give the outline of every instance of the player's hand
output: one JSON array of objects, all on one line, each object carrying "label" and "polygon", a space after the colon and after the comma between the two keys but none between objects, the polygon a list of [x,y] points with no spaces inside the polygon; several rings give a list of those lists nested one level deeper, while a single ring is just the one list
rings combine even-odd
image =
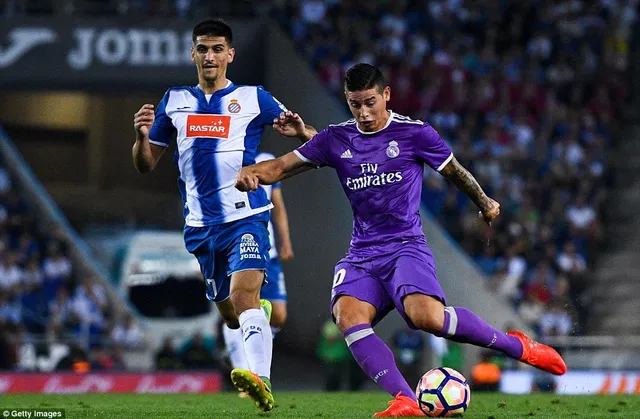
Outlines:
[{"label": "player's hand", "polygon": [[280,113],[279,118],[275,118],[273,122],[273,128],[280,134],[284,136],[291,137],[302,137],[305,133],[305,124],[301,117],[296,113],[289,111]]},{"label": "player's hand", "polygon": [[134,115],[134,127],[136,134],[138,138],[144,138],[148,137],[151,128],[154,122],[155,118],[154,109],[154,105],[150,104],[144,104]]},{"label": "player's hand", "polygon": [[294,258],[294,254],[292,246],[290,242],[286,243],[284,243],[280,248],[278,253],[279,257],[283,262],[287,262],[293,259]]},{"label": "player's hand", "polygon": [[249,167],[243,167],[238,174],[236,178],[236,182],[235,187],[239,190],[243,192],[251,192],[257,190],[259,186],[259,178],[253,173]]},{"label": "player's hand", "polygon": [[492,222],[500,213],[500,204],[496,201],[488,197],[483,209],[479,212],[479,216],[484,219],[484,220],[490,227]]}]

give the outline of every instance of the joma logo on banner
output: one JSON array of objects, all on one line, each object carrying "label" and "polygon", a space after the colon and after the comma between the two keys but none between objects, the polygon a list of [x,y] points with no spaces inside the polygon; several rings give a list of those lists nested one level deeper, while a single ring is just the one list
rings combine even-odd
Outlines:
[{"label": "joma logo on banner", "polygon": [[[72,68],[78,70],[88,69],[93,63],[108,66],[177,66],[190,64],[190,50],[192,43],[190,31],[146,29],[141,28],[124,30],[109,28],[100,29],[79,27],[72,29],[71,35],[72,43],[65,52],[66,63]],[[60,34],[50,28],[42,27],[17,27],[10,30],[7,36],[7,41],[0,44],[5,46],[0,48],[0,68],[6,68],[16,63],[33,49],[41,45],[60,43]]]}]

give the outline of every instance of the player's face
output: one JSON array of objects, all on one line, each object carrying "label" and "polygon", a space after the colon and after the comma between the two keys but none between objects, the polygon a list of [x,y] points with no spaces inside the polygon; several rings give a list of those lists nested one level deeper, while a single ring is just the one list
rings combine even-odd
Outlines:
[{"label": "player's face", "polygon": [[191,51],[192,61],[196,64],[198,72],[199,79],[209,82],[214,82],[220,77],[226,77],[227,65],[233,61],[235,54],[235,50],[231,48],[224,37],[198,36],[196,42]]},{"label": "player's face", "polygon": [[367,90],[351,92],[347,91],[345,92],[348,105],[360,129],[365,132],[373,132],[381,129],[385,126],[389,116],[386,106],[390,98],[390,87],[387,86],[381,91],[376,87]]}]

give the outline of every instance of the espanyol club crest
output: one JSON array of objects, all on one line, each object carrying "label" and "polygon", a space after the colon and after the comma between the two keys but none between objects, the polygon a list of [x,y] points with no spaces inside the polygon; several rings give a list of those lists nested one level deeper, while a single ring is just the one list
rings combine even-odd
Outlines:
[{"label": "espanyol club crest", "polygon": [[228,111],[231,113],[238,113],[241,111],[241,107],[237,100],[236,99],[232,99],[230,102],[230,104],[228,106]]},{"label": "espanyol club crest", "polygon": [[389,158],[395,158],[399,155],[400,151],[398,147],[398,143],[395,141],[391,141],[388,146],[386,150],[386,153]]}]

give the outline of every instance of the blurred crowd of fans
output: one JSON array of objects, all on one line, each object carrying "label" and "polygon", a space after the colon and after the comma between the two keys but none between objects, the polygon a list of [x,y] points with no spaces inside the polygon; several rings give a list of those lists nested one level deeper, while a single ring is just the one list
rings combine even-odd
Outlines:
[{"label": "blurred crowd of fans", "polygon": [[37,355],[47,351],[51,344],[64,343],[73,349],[69,352],[91,352],[95,355],[119,357],[123,349],[137,348],[143,344],[143,334],[133,318],[118,323],[113,316],[112,305],[102,284],[91,277],[82,277],[74,269],[73,264],[67,254],[67,241],[57,228],[46,229],[41,226],[26,200],[22,197],[5,169],[0,168],[0,369],[16,368],[26,370],[37,369]]},{"label": "blurred crowd of fans", "polygon": [[346,70],[357,61],[378,65],[388,77],[392,90],[390,109],[431,123],[452,147],[457,158],[474,173],[489,195],[501,203],[502,214],[490,230],[479,220],[475,206],[444,179],[430,170],[425,173],[423,201],[433,215],[475,260],[488,279],[488,286],[514,303],[525,319],[543,335],[579,333],[589,312],[585,273],[595,260],[602,238],[603,206],[615,162],[610,153],[628,97],[625,87],[631,31],[637,17],[637,0],[567,0],[479,1],[445,0],[436,1],[305,0],[285,3],[275,14],[328,89],[343,102],[343,78]]},{"label": "blurred crowd of fans", "polygon": [[11,18],[25,16],[77,16],[110,17],[136,15],[140,14],[145,18],[158,18],[175,17],[185,19],[198,19],[204,16],[222,16],[253,17],[259,15],[264,8],[269,7],[270,1],[263,2],[259,0],[217,0],[213,1],[197,0],[1,0],[0,5],[0,18]]},{"label": "blurred crowd of fans", "polygon": [[[346,69],[359,61],[378,65],[388,77],[392,90],[391,110],[431,123],[451,146],[458,159],[474,173],[489,195],[502,203],[502,214],[489,230],[477,216],[477,209],[456,189],[430,170],[425,172],[423,202],[432,214],[474,259],[487,278],[487,286],[512,302],[525,320],[543,336],[580,333],[588,314],[587,272],[596,259],[602,240],[603,207],[616,161],[610,156],[629,97],[626,89],[631,30],[637,19],[639,0],[530,0],[514,1],[414,0],[281,0],[273,2],[240,1],[206,2],[199,0],[4,0],[0,5],[2,17],[43,14],[116,16],[140,12],[145,16],[195,18],[210,15],[256,16],[257,10],[275,4],[273,15],[282,24],[328,89],[343,102],[343,79]],[[38,342],[72,341],[67,363],[80,366],[87,361],[98,368],[123,368],[122,349],[143,346],[142,332],[131,317],[122,324],[114,323],[106,290],[94,278],[78,278],[66,253],[66,242],[55,231],[43,231],[4,170],[0,170],[0,367],[30,369],[29,351],[37,352]],[[215,367],[219,361],[214,355],[215,342],[197,335],[178,351],[168,339],[156,355],[157,369]],[[339,349],[322,352],[327,361],[342,360]],[[16,342],[34,345],[31,349],[16,348]]]}]

